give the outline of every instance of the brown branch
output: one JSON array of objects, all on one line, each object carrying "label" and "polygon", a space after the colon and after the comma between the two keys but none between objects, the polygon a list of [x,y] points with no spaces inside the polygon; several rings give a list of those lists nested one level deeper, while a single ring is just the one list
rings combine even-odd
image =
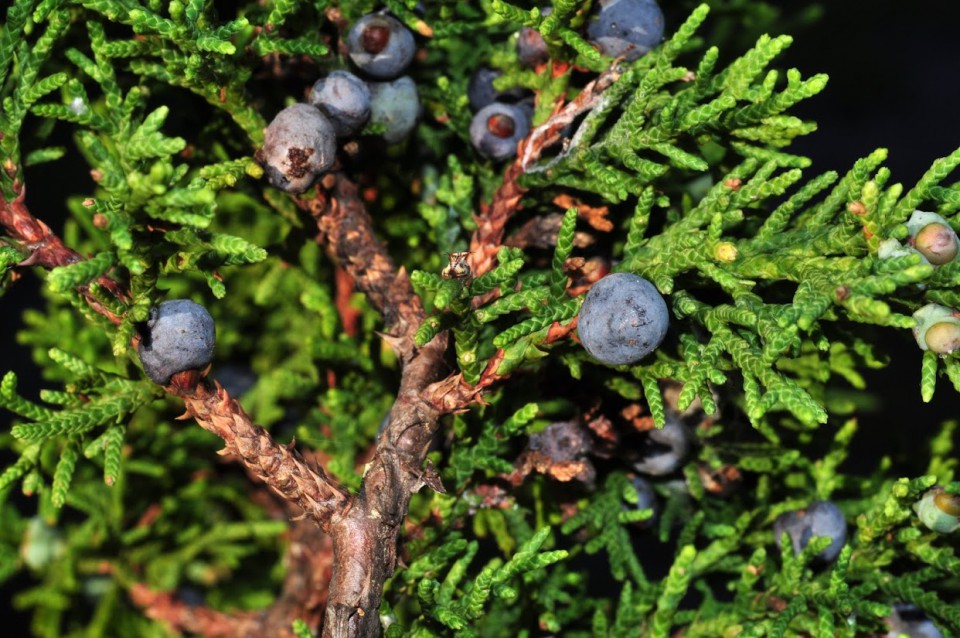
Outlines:
[{"label": "brown branch", "polygon": [[[312,200],[297,200],[298,204],[316,218],[320,235],[329,255],[355,280],[358,289],[366,295],[369,303],[384,316],[384,332],[395,340],[390,343],[403,359],[411,356],[414,348],[412,340],[413,335],[425,316],[420,300],[414,294],[408,277],[402,268],[398,270],[384,247],[374,235],[372,220],[366,210],[356,185],[341,174],[332,174],[323,182],[332,190]],[[409,339],[409,343],[396,342],[395,339]]]},{"label": "brown branch", "polygon": [[[287,562],[289,568],[281,595],[270,608],[259,613],[225,614],[211,610],[197,610],[174,600],[170,594],[151,592],[142,585],[131,591],[131,599],[148,609],[147,615],[188,631],[210,636],[291,636],[290,626],[294,618],[301,618],[315,628],[326,600],[326,591],[322,584],[327,581],[332,561],[329,538],[320,531],[345,505],[347,495],[329,481],[322,471],[307,464],[293,448],[278,445],[265,430],[253,423],[235,400],[217,383],[212,391],[196,372],[176,374],[167,391],[184,399],[188,412],[196,417],[199,424],[228,442],[224,452],[236,456],[252,474],[260,478],[286,501],[299,505],[312,519],[293,524]],[[13,202],[0,198],[0,224],[10,236],[32,252],[23,265],[38,265],[49,269],[82,261],[83,257],[65,245],[46,224],[32,215],[24,204],[22,187]],[[100,304],[84,286],[79,290],[92,309],[119,325],[121,320]],[[115,281],[103,276],[98,282],[122,300],[128,298],[127,292]]]},{"label": "brown branch", "polygon": [[[351,276],[370,303],[384,316],[384,337],[397,353],[402,365],[400,388],[385,429],[365,473],[359,492],[351,500],[317,468],[311,468],[295,450],[277,445],[266,431],[252,423],[239,405],[217,383],[213,390],[195,373],[177,374],[167,390],[183,399],[190,417],[226,441],[226,452],[238,455],[246,467],[284,498],[296,504],[332,536],[333,560],[323,632],[325,638],[373,638],[380,635],[379,611],[384,581],[392,575],[397,561],[397,543],[412,495],[425,485],[442,491],[442,485],[432,467],[423,465],[443,414],[464,409],[478,399],[482,390],[501,378],[496,373],[503,351],[491,358],[477,386],[468,386],[459,374],[450,374],[445,358],[448,335],[443,332],[422,348],[416,348],[412,335],[426,316],[404,270],[396,268],[385,248],[375,237],[372,223],[354,184],[341,175],[327,175],[315,198],[296,202],[315,217],[328,254]],[[508,222],[518,208],[524,190],[517,181],[522,174],[579,114],[593,107],[602,91],[618,77],[612,70],[588,85],[572,102],[558,108],[548,122],[535,129],[520,146],[518,160],[508,168],[490,207],[477,219],[478,227],[471,241],[471,267],[477,276],[492,268]],[[279,603],[263,616],[287,623],[291,606]],[[170,616],[184,611],[164,598],[150,609],[165,609]],[[285,635],[287,628],[271,624],[262,635]],[[557,325],[550,330],[551,337],[563,336],[573,327]],[[312,581],[290,580],[291,588],[312,587]],[[228,622],[221,614],[215,621]]]},{"label": "brown branch", "polygon": [[422,391],[449,371],[445,358],[448,337],[444,333],[419,350],[413,344],[413,335],[425,316],[420,300],[414,294],[404,269],[397,269],[382,243],[374,235],[372,222],[354,184],[341,175],[330,175],[323,185],[330,191],[320,191],[314,199],[296,201],[315,217],[327,252],[352,278],[373,306],[384,316],[384,336],[403,364],[400,388],[386,427],[365,472],[361,487],[344,516],[333,522],[331,529],[335,558],[323,631],[325,637],[370,637],[379,635],[379,609],[384,581],[393,574],[397,557],[397,543],[412,495],[425,485],[443,489],[434,473],[422,465],[438,427],[439,411],[421,396]]},{"label": "brown branch", "polygon": [[[205,606],[192,606],[177,599],[172,592],[159,592],[151,590],[144,584],[135,584],[130,589],[129,594],[133,603],[144,610],[145,616],[164,623],[178,631],[184,631],[213,638],[255,638],[260,636],[260,618],[256,612],[234,612],[230,614],[217,611]],[[285,634],[277,634],[284,637],[292,636],[292,631]]]},{"label": "brown branch", "polygon": [[294,638],[291,625],[295,619],[302,619],[314,632],[319,625],[326,601],[326,584],[330,576],[333,561],[332,544],[329,536],[321,531],[313,521],[305,520],[293,524],[289,542],[284,559],[287,571],[281,594],[269,608],[259,612],[243,611],[221,612],[202,605],[191,605],[177,599],[174,592],[157,592],[140,583],[134,584],[129,591],[130,601],[143,609],[146,616],[164,623],[177,632],[186,632],[212,638],[262,638],[266,636],[280,638]]},{"label": "brown branch", "polygon": [[13,201],[0,200],[0,225],[4,226],[11,237],[22,244],[23,248],[30,252],[30,256],[20,265],[40,265],[50,269],[79,262],[84,259],[80,254],[65,246],[60,238],[56,236],[46,224],[32,215],[27,209],[25,203],[25,189],[21,188]]},{"label": "brown branch", "polygon": [[[86,259],[75,251],[67,247],[57,235],[42,221],[33,216],[25,206],[25,188],[15,183],[16,196],[11,202],[0,197],[0,226],[4,227],[11,238],[18,242],[30,255],[18,265],[23,266],[37,265],[50,269],[80,262]],[[93,310],[102,315],[118,326],[122,320],[106,308],[89,292],[88,286],[82,286],[77,289]],[[120,284],[103,275],[96,281],[119,299],[123,300],[127,298]]]},{"label": "brown branch", "polygon": [[[442,490],[438,477],[424,462],[443,414],[464,409],[479,399],[481,391],[501,378],[496,372],[503,355],[502,351],[491,358],[477,385],[467,385],[460,374],[451,374],[440,380],[446,370],[447,333],[442,333],[421,349],[414,346],[413,335],[426,316],[403,269],[396,269],[383,244],[374,236],[372,222],[353,183],[340,174],[327,176],[313,200],[297,199],[298,206],[314,215],[328,254],[352,276],[373,307],[385,317],[385,338],[397,353],[403,366],[399,393],[360,488],[347,513],[331,525],[335,559],[323,632],[325,638],[373,638],[379,635],[379,610],[383,584],[395,568],[398,537],[412,495],[425,485]],[[478,228],[472,236],[469,260],[474,274],[479,276],[492,268],[503,239],[505,225],[518,208],[524,191],[517,180],[545,148],[559,140],[560,131],[581,113],[593,107],[604,89],[619,76],[612,70],[588,85],[574,101],[560,108],[548,122],[534,130],[520,146],[519,160],[505,170],[503,181],[488,209],[477,220]],[[566,336],[572,325],[551,327],[551,338]]]},{"label": "brown branch", "polygon": [[342,511],[347,502],[347,494],[333,483],[320,468],[308,465],[294,447],[277,444],[266,430],[254,424],[236,400],[229,397],[226,391],[216,381],[212,390],[204,380],[197,380],[194,371],[175,374],[167,391],[184,400],[187,413],[203,428],[222,438],[226,445],[220,454],[232,454],[238,457],[245,467],[283,498],[298,506],[324,530],[328,529],[333,518]]},{"label": "brown branch", "polygon": [[288,630],[295,619],[302,619],[314,633],[319,626],[326,606],[328,593],[327,585],[331,576],[334,558],[332,541],[329,535],[320,529],[312,520],[305,519],[292,524],[290,539],[284,558],[286,572],[281,592],[277,599],[261,613],[261,629],[258,636],[279,636],[281,631]]},{"label": "brown branch", "polygon": [[571,102],[565,104],[559,103],[550,118],[531,132],[519,145],[517,160],[505,170],[502,184],[495,193],[491,205],[476,219],[478,227],[471,238],[469,263],[476,277],[487,272],[496,265],[496,255],[502,243],[506,224],[519,208],[520,201],[526,190],[517,181],[542,155],[545,149],[560,141],[563,130],[581,114],[594,108],[607,88],[620,77],[620,69],[616,65],[589,83]]},{"label": "brown branch", "polygon": [[346,270],[338,267],[335,272],[335,304],[342,322],[344,332],[347,336],[356,337],[359,331],[360,312],[351,306],[351,298],[354,287],[354,280]]}]

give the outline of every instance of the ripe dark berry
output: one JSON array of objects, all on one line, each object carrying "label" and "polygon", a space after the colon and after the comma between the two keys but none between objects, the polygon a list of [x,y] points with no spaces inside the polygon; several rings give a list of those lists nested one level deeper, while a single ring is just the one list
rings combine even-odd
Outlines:
[{"label": "ripe dark berry", "polygon": [[470,105],[474,111],[478,111],[494,102],[515,103],[528,96],[530,92],[518,87],[512,88],[505,91],[497,91],[493,85],[494,80],[503,75],[501,71],[485,68],[481,68],[475,72],[468,83],[467,92]]},{"label": "ripe dark berry", "polygon": [[530,435],[527,456],[527,461],[540,472],[545,473],[562,482],[573,480],[592,483],[596,476],[596,471],[589,457],[593,447],[591,436],[585,426],[578,421],[570,421],[553,423],[540,432]]},{"label": "ripe dark berry", "polygon": [[152,309],[141,336],[138,352],[145,372],[151,380],[160,385],[167,385],[174,374],[185,371],[203,369],[212,361],[215,341],[215,328],[213,319],[204,307],[190,300],[169,300]]},{"label": "ripe dark berry", "polygon": [[392,79],[400,75],[412,61],[415,51],[415,43],[412,33],[401,23],[393,17],[382,14],[368,14],[360,19],[352,28],[347,39],[348,52],[353,62],[365,73],[377,79]]},{"label": "ripe dark berry", "polygon": [[[516,47],[518,59],[521,65],[528,68],[533,68],[550,60],[547,46],[541,34],[535,29],[528,27],[522,27],[518,35]],[[548,7],[540,10],[541,16],[548,16],[552,12],[552,8]]]},{"label": "ripe dark berry", "polygon": [[651,517],[642,521],[637,525],[640,527],[649,527],[655,523],[659,512],[659,508],[655,492],[651,483],[647,480],[641,477],[634,477],[631,482],[636,491],[637,497],[636,510],[652,510],[653,514]]},{"label": "ripe dark berry", "polygon": [[831,539],[830,545],[818,554],[817,558],[825,562],[830,562],[836,559],[846,541],[847,531],[846,522],[842,513],[836,505],[828,501],[816,501],[807,508],[784,513],[778,517],[774,523],[774,534],[779,547],[784,531],[789,536],[795,553],[799,554],[809,543],[813,537],[827,537]]},{"label": "ripe dark berry", "polygon": [[371,97],[369,88],[360,78],[346,71],[333,71],[328,76],[317,81],[311,90],[309,102],[321,110],[330,119],[338,137],[347,137],[359,131],[370,117],[370,107]]},{"label": "ripe dark berry", "polygon": [[329,119],[314,106],[307,104],[295,104],[279,112],[265,130],[264,143],[257,156],[263,165],[269,181],[275,186],[291,193],[302,193],[312,184],[318,174],[327,170],[334,164],[336,149],[336,133]]},{"label": "ripe dark berry", "polygon": [[911,604],[898,603],[893,605],[893,613],[886,620],[890,630],[883,638],[896,638],[900,636],[907,636],[911,638],[943,638],[943,634],[927,617],[919,608]]},{"label": "ripe dark berry", "polygon": [[664,28],[664,16],[656,0],[600,0],[598,11],[587,27],[588,38],[595,43],[603,54],[612,57],[624,56],[627,61],[632,61],[644,55],[659,44],[663,36]]},{"label": "ripe dark berry", "polygon": [[370,122],[387,126],[383,135],[384,140],[391,144],[402,141],[414,128],[420,113],[420,104],[415,83],[410,77],[404,76],[391,82],[373,83],[369,84],[371,98],[370,107]]},{"label": "ripe dark berry", "polygon": [[470,137],[473,145],[482,156],[495,160],[503,160],[515,155],[518,142],[528,134],[530,123],[529,112],[521,106],[494,102],[483,108],[475,114],[470,126]]},{"label": "ripe dark berry", "polygon": [[686,426],[674,416],[670,415],[667,419],[664,427],[648,430],[642,459],[632,465],[635,470],[643,474],[654,476],[662,476],[676,471],[681,465],[689,453],[691,442],[691,435]]},{"label": "ripe dark berry", "polygon": [[637,362],[655,350],[665,337],[669,323],[669,316],[666,304],[652,283],[641,277],[628,273],[616,273],[605,276],[592,286],[579,312],[578,333],[582,344],[589,354],[599,361],[609,365],[619,365]]}]

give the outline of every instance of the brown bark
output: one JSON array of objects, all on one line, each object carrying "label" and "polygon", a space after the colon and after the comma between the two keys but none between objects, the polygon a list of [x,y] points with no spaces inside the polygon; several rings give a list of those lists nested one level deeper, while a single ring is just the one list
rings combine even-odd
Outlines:
[{"label": "brown bark", "polygon": [[[48,269],[73,264],[84,260],[83,256],[66,246],[58,236],[42,221],[33,216],[25,206],[25,188],[15,183],[16,196],[11,202],[0,197],[0,224],[21,247],[31,254],[19,266],[38,265]],[[120,319],[101,304],[89,291],[88,286],[81,286],[78,291],[92,308],[115,324],[120,324]],[[96,281],[118,298],[123,300],[126,296],[121,286],[105,275]]]},{"label": "brown bark", "polygon": [[258,635],[260,624],[257,612],[236,612],[229,614],[211,609],[205,606],[192,606],[177,599],[173,592],[159,592],[149,589],[146,584],[138,583],[132,586],[129,591],[130,598],[134,604],[142,608],[147,617],[161,622],[179,631],[185,631],[213,638],[253,638]]},{"label": "brown bark", "polygon": [[231,454],[239,458],[246,468],[286,500],[297,505],[325,531],[329,528],[331,520],[340,514],[347,502],[348,495],[331,481],[321,468],[308,465],[294,447],[277,444],[265,429],[253,423],[236,400],[232,399],[217,382],[212,390],[205,380],[190,379],[190,372],[175,374],[167,391],[183,399],[187,412],[202,427],[223,439],[226,445],[220,454]]},{"label": "brown bark", "polygon": [[413,335],[425,316],[420,300],[414,295],[405,271],[397,269],[382,243],[374,236],[372,223],[354,184],[342,176],[335,176],[332,191],[311,200],[299,200],[300,205],[314,214],[328,253],[354,279],[371,304],[385,316],[385,338],[397,353],[403,365],[400,388],[388,422],[366,471],[359,493],[355,495],[345,516],[335,521],[330,531],[334,545],[335,560],[322,636],[379,636],[379,610],[383,583],[392,574],[396,564],[397,539],[412,495],[427,483],[440,488],[438,478],[422,465],[434,437],[441,412],[421,396],[423,390],[450,370],[444,359],[448,339],[444,333],[419,350],[413,344]]},{"label": "brown bark", "polygon": [[502,245],[506,224],[519,209],[519,203],[526,190],[519,185],[518,180],[532,164],[540,159],[544,150],[560,140],[563,129],[574,121],[578,116],[594,107],[604,91],[619,77],[619,72],[612,68],[587,85],[575,99],[568,103],[558,105],[553,114],[545,123],[535,128],[519,145],[517,160],[506,169],[501,186],[497,190],[489,207],[477,219],[477,229],[471,238],[469,263],[475,276],[479,276],[496,266],[496,255]]},{"label": "brown bark", "polygon": [[[144,585],[134,585],[129,592],[132,600],[150,617],[165,622],[176,629],[208,636],[265,636],[292,637],[291,622],[299,617],[315,629],[323,612],[333,557],[331,540],[321,529],[334,514],[343,513],[347,496],[328,480],[322,470],[309,464],[291,447],[278,445],[263,428],[255,425],[238,404],[215,381],[213,390],[195,371],[174,375],[168,391],[184,398],[189,413],[197,418],[199,424],[224,439],[227,444],[224,452],[240,460],[251,474],[261,479],[288,504],[296,505],[311,518],[291,523],[291,537],[285,558],[288,570],[281,594],[271,607],[261,612],[222,613],[202,606],[191,606],[179,601],[169,592],[153,592]],[[40,220],[33,216],[25,206],[22,189],[11,203],[0,198],[0,223],[9,235],[33,253],[23,264],[52,268],[80,261],[84,258],[69,248]],[[84,289],[79,289],[92,309],[116,323],[121,322]],[[128,297],[126,291],[113,280],[103,276],[99,282],[120,299]]]},{"label": "brown bark", "polygon": [[190,605],[178,599],[175,592],[157,592],[140,583],[135,584],[128,590],[131,601],[143,609],[145,615],[165,624],[176,632],[223,638],[294,638],[292,622],[299,618],[314,630],[319,624],[324,608],[333,559],[331,539],[311,520],[305,519],[292,524],[284,561],[288,569],[280,595],[270,607],[262,611],[218,611],[203,605]]}]

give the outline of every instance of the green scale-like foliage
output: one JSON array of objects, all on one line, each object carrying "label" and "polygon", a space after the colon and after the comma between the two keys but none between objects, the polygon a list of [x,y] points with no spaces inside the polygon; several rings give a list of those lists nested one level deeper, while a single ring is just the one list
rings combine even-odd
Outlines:
[{"label": "green scale-like foliage", "polygon": [[[495,87],[534,90],[536,126],[613,64],[583,38],[593,1],[555,0],[547,17],[532,3],[387,0],[215,3],[205,0],[13,0],[0,27],[0,190],[8,202],[24,183],[32,213],[43,166],[84,165],[92,180],[62,198],[69,216],[60,236],[84,259],[42,274],[44,307],[25,311],[19,337],[50,386],[31,399],[3,369],[0,405],[13,420],[0,439],[10,461],[0,471],[0,580],[26,573],[30,584],[11,598],[38,636],[170,636],[129,602],[134,584],[176,594],[202,591],[207,605],[222,610],[266,608],[280,592],[289,522],[268,516],[247,477],[234,466],[213,462],[219,441],[179,416],[183,407],[144,379],[133,345],[150,308],[166,298],[202,300],[218,324],[213,375],[276,440],[313,451],[346,489],[358,489],[371,448],[395,397],[401,363],[380,337],[382,319],[359,294],[345,295],[316,235],[316,222],[266,180],[254,156],[270,118],[329,70],[348,67],[337,38],[361,15],[384,7],[416,33],[418,56],[408,72],[416,80],[424,114],[412,140],[384,150],[370,125],[340,166],[358,185],[378,233],[428,311],[414,338],[419,347],[450,331],[449,369],[475,385],[488,373],[505,377],[468,411],[448,416],[430,458],[447,491],[415,494],[402,540],[403,564],[386,586],[381,614],[387,636],[766,636],[883,634],[893,603],[916,604],[946,633],[959,633],[956,543],[923,527],[912,507],[934,484],[957,494],[954,422],[913,450],[923,460],[906,470],[884,456],[859,473],[846,469],[860,409],[870,403],[865,373],[886,363],[876,337],[910,339],[914,311],[927,303],[960,306],[960,261],[934,268],[915,255],[879,258],[880,241],[907,238],[906,222],[917,207],[935,210],[957,228],[960,192],[949,180],[960,153],[937,160],[913,188],[894,183],[880,148],[842,174],[817,172],[789,146],[817,128],[790,111],[825,88],[827,77],[776,68],[792,37],[760,34],[803,29],[818,10],[791,12],[754,0],[672,2],[666,40],[633,63],[616,62],[618,78],[518,180],[524,191],[492,269],[475,277],[442,278],[447,253],[464,251],[503,179],[503,167],[480,159],[469,145],[468,78],[482,66],[502,71]],[[670,335],[656,353],[628,367],[600,366],[567,334],[583,303],[588,267],[639,274],[655,284],[671,308]],[[779,549],[771,528],[776,517],[818,499],[836,501],[849,523],[848,545],[831,565],[815,560],[828,541],[815,539],[799,554]],[[635,484],[647,429],[681,419],[693,425],[691,451],[677,470],[651,479],[658,506],[639,509]],[[532,454],[561,423],[576,424],[592,443],[567,459],[584,472],[573,479]],[[941,375],[960,391],[958,358],[917,352],[923,401],[932,401]],[[537,71],[520,67],[513,45],[521,25],[540,31],[555,62]],[[0,234],[0,295],[16,284],[30,249]],[[515,240],[522,225],[547,215],[556,219],[556,235],[522,246]],[[742,479],[721,495],[704,477],[731,467]],[[119,319],[116,325],[90,309],[92,299]],[[32,499],[25,508],[11,496],[15,488]],[[105,277],[130,294],[117,299]],[[307,623],[296,622],[291,631],[309,637]]]}]

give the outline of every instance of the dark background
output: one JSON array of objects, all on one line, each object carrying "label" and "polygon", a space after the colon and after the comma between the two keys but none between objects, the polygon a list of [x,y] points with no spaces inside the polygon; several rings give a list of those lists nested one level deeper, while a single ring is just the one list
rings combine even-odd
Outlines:
[{"label": "dark background", "polygon": [[[881,146],[890,150],[886,165],[893,171],[893,180],[910,187],[936,159],[960,147],[960,41],[957,30],[960,2],[921,0],[907,3],[870,0],[823,1],[824,15],[818,23],[793,33],[795,44],[776,63],[782,67],[798,67],[805,77],[818,72],[828,73],[831,79],[825,92],[793,109],[792,114],[819,122],[819,130],[796,143],[790,151],[810,156],[815,163],[807,172],[808,177],[832,169],[844,174],[858,158]],[[867,373],[869,387],[881,394],[881,410],[862,416],[860,432],[855,440],[853,457],[859,449],[874,467],[877,450],[884,450],[905,468],[913,451],[919,458],[927,457],[927,448],[916,448],[943,420],[960,412],[960,400],[945,378],[940,380],[934,404],[924,406],[919,397],[920,353],[908,332],[887,330],[883,346],[893,363],[884,370]],[[21,393],[34,398],[43,386],[31,362],[29,350],[16,344],[15,336],[24,307],[41,308],[38,279],[29,273],[0,299],[0,374],[12,369],[19,375]],[[67,195],[91,190],[86,167],[55,163],[28,173],[31,209],[60,233]],[[6,607],[11,591],[26,584],[19,577],[0,590],[0,607]],[[16,615],[5,615],[6,628],[16,627]],[[0,412],[0,428],[8,427],[10,414]],[[26,626],[5,635],[26,635]],[[783,2],[784,9],[809,3]]]}]

